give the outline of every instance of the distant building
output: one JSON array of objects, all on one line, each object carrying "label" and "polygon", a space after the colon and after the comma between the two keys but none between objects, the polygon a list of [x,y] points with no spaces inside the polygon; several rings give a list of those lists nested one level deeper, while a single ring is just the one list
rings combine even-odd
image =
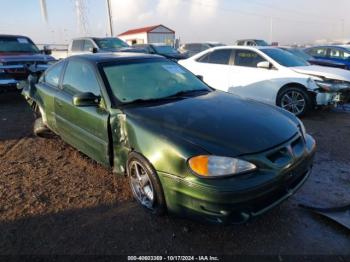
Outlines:
[{"label": "distant building", "polygon": [[118,37],[126,42],[130,45],[137,44],[160,43],[164,43],[170,45],[174,45],[175,39],[175,31],[172,30],[160,24],[160,25],[151,26],[142,28],[132,29],[118,35]]}]

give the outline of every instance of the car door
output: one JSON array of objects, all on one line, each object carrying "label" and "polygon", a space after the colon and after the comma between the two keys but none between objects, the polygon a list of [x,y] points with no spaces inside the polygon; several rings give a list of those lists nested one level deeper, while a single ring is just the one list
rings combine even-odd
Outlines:
[{"label": "car door", "polygon": [[109,114],[105,108],[103,97],[99,106],[92,106],[78,107],[73,104],[73,96],[81,93],[90,92],[97,96],[101,96],[101,88],[102,82],[93,66],[87,62],[77,59],[70,59],[67,63],[61,86],[61,91],[55,98],[55,114],[57,127],[59,135],[67,142],[77,149],[100,163],[107,165],[109,164],[109,149],[108,128]]},{"label": "car door", "polygon": [[255,51],[246,49],[236,49],[234,55],[234,61],[229,73],[228,82],[229,80],[229,86],[228,91],[235,94],[271,104],[275,104],[275,99],[277,92],[281,86],[279,79],[281,78],[280,74],[276,68],[272,67],[271,69],[259,68],[257,67],[258,63],[268,61]]},{"label": "car door", "polygon": [[59,85],[65,62],[61,61],[52,66],[47,70],[45,72],[40,78],[36,87],[36,91],[38,95],[37,103],[39,106],[40,112],[44,122],[52,131],[56,132],[56,121],[54,111],[54,98],[60,90]]},{"label": "car door", "polygon": [[214,50],[205,54],[199,58],[197,60],[191,67],[191,71],[197,75],[201,75],[204,81],[210,86],[218,90],[227,91],[229,86],[228,77],[228,73],[230,68],[230,64],[232,52],[232,49],[226,48],[224,49],[220,49]]}]

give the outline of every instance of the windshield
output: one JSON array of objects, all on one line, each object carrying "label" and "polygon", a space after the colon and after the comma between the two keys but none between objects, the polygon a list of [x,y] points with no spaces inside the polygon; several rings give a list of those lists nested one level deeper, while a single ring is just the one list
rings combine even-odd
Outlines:
[{"label": "windshield", "polygon": [[208,46],[213,47],[225,46],[225,44],[219,43],[208,43]]},{"label": "windshield", "polygon": [[159,55],[160,54],[176,54],[178,53],[177,50],[176,50],[170,46],[166,45],[153,45],[153,47]]},{"label": "windshield", "polygon": [[34,44],[31,40],[25,37],[0,37],[0,52],[12,52],[35,53],[39,53],[39,50]]},{"label": "windshield", "polygon": [[256,45],[259,46],[269,46],[269,45],[266,41],[262,40],[255,40]]},{"label": "windshield", "polygon": [[120,101],[124,103],[130,103],[137,100],[153,100],[162,99],[176,94],[180,92],[206,91],[210,91],[210,88],[208,87],[194,75],[174,62],[162,60],[145,60],[141,62],[132,62],[128,64],[109,64],[102,67],[105,74],[112,92],[115,97]]},{"label": "windshield", "polygon": [[310,65],[308,62],[303,59],[296,56],[289,52],[276,48],[267,48],[265,49],[260,49],[260,50],[278,63],[283,66],[288,67],[306,66]]},{"label": "windshield", "polygon": [[314,58],[303,51],[299,49],[295,48],[291,48],[289,49],[285,49],[286,51],[291,53],[297,56],[298,57],[303,59],[307,61],[312,59]]},{"label": "windshield", "polygon": [[105,50],[117,50],[121,48],[128,47],[130,46],[119,38],[95,38],[94,40],[100,49]]}]

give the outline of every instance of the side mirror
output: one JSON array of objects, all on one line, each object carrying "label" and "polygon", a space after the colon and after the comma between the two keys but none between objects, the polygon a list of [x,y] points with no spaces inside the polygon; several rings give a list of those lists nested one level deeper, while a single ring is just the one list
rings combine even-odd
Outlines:
[{"label": "side mirror", "polygon": [[202,75],[196,75],[196,76],[199,80],[204,81],[204,79]]},{"label": "side mirror", "polygon": [[42,52],[43,54],[47,55],[51,55],[52,53],[52,51],[48,45],[44,45]]},{"label": "side mirror", "polygon": [[82,93],[74,95],[73,98],[73,105],[78,107],[91,106],[95,106],[99,105],[101,98],[98,96],[97,96],[90,92],[85,92],[87,93]]},{"label": "side mirror", "polygon": [[97,53],[98,51],[99,50],[95,47],[91,47],[90,49],[89,47],[89,52],[93,53]]},{"label": "side mirror", "polygon": [[261,61],[263,62],[259,62],[257,65],[257,68],[267,69],[271,69],[272,68],[272,64],[270,62],[266,61]]}]

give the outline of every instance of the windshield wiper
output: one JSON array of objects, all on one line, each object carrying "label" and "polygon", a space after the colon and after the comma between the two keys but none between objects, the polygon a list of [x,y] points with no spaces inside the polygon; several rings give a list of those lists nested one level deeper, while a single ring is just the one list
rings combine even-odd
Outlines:
[{"label": "windshield wiper", "polygon": [[174,94],[167,97],[165,98],[180,97],[181,97],[192,94],[201,93],[205,92],[206,93],[210,92],[210,90],[204,89],[199,89],[197,90],[192,90],[180,91]]},{"label": "windshield wiper", "polygon": [[143,99],[138,99],[128,102],[123,103],[124,105],[142,103],[149,103],[163,101],[176,99],[180,98],[184,98],[185,96],[190,94],[197,93],[210,92],[210,90],[204,89],[200,89],[198,90],[193,90],[181,91],[176,93],[169,96],[159,98]]}]

